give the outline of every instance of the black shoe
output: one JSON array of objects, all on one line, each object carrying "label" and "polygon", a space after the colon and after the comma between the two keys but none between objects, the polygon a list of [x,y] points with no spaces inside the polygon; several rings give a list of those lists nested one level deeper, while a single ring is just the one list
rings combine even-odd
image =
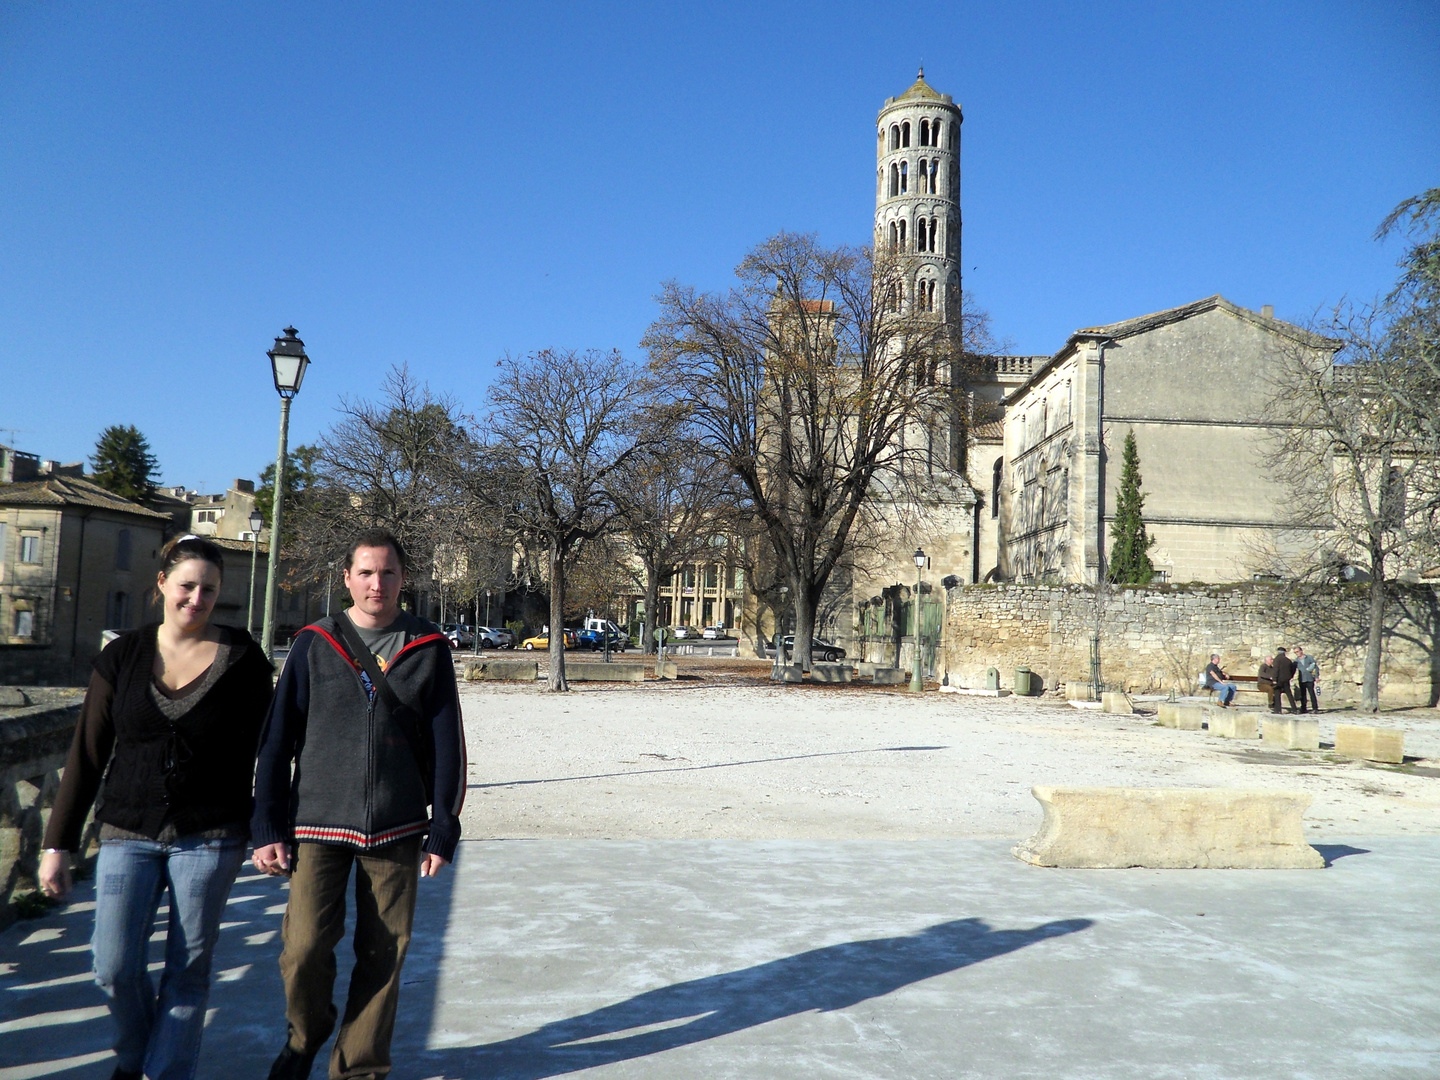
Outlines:
[{"label": "black shoe", "polygon": [[314,1054],[305,1055],[294,1051],[287,1043],[273,1063],[267,1080],[308,1080],[314,1060]]},{"label": "black shoe", "polygon": [[123,1069],[117,1066],[112,1073],[110,1080],[143,1080],[143,1075],[142,1071],[132,1071]]}]

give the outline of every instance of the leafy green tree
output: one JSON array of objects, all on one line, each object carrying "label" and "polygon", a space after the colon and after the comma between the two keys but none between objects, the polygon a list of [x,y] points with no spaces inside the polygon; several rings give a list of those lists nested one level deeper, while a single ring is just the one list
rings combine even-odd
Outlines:
[{"label": "leafy green tree", "polygon": [[93,481],[107,490],[124,498],[146,501],[154,495],[158,463],[147,440],[135,426],[112,425],[101,432],[90,460]]},{"label": "leafy green tree", "polygon": [[1129,432],[1124,443],[1120,486],[1117,496],[1116,516],[1111,526],[1111,552],[1108,579],[1113,584],[1147,585],[1152,580],[1155,572],[1147,551],[1156,541],[1148,536],[1143,517],[1144,496],[1141,491],[1140,462],[1134,434]]},{"label": "leafy green tree", "polygon": [[[285,472],[285,503],[287,516],[295,514],[300,508],[299,501],[315,481],[315,467],[318,450],[315,446],[299,445],[287,452]],[[275,463],[265,466],[256,489],[256,506],[262,514],[267,528],[271,523],[274,498]],[[284,532],[286,541],[293,537],[294,517],[290,517],[285,524]]]}]

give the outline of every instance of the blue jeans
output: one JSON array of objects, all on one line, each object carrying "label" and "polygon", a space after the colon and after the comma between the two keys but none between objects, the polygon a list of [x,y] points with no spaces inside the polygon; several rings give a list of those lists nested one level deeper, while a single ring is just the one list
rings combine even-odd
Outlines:
[{"label": "blue jeans", "polygon": [[[143,1073],[152,1080],[190,1080],[195,1074],[210,987],[211,960],[229,894],[244,857],[246,844],[237,838],[208,840],[182,837],[171,843],[123,839],[103,842],[98,860],[96,882],[97,903],[92,951],[96,981],[106,995],[118,1028],[116,1048],[118,1068]],[[149,943],[159,902],[168,887],[170,899],[164,966],[158,996],[147,970]]]},{"label": "blue jeans", "polygon": [[1237,691],[1237,685],[1232,682],[1226,681],[1213,683],[1212,686],[1220,700],[1222,705],[1228,705],[1235,695]]}]

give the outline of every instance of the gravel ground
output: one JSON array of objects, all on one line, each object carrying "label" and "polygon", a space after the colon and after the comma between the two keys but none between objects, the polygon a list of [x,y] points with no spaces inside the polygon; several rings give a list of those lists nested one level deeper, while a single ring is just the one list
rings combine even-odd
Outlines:
[{"label": "gravel ground", "polygon": [[[467,838],[764,839],[863,839],[1024,838],[1035,831],[1041,816],[1031,785],[1071,785],[1284,788],[1314,795],[1305,823],[1312,838],[1440,833],[1440,715],[1431,709],[1387,714],[1380,723],[1405,729],[1408,762],[1398,769],[1337,759],[1330,753],[1281,752],[1157,726],[1149,715],[1118,716],[1078,710],[1052,699],[974,698],[930,692],[920,696],[866,685],[779,687],[764,681],[755,663],[731,662],[683,669],[700,673],[677,683],[585,686],[569,694],[548,694],[531,685],[461,684],[470,753],[470,789],[463,818]],[[1353,714],[1322,714],[1321,742],[1333,740],[1335,720],[1354,721]]]}]

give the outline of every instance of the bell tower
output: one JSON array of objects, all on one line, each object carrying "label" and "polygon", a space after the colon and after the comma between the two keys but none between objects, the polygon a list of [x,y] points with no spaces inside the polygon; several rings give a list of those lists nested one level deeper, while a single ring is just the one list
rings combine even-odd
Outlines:
[{"label": "bell tower", "polygon": [[907,255],[904,303],[920,310],[940,313],[944,319],[959,318],[961,282],[960,141],[962,111],[949,95],[938,93],[925,82],[922,66],[914,84],[901,95],[886,99],[878,115],[875,250]]}]

